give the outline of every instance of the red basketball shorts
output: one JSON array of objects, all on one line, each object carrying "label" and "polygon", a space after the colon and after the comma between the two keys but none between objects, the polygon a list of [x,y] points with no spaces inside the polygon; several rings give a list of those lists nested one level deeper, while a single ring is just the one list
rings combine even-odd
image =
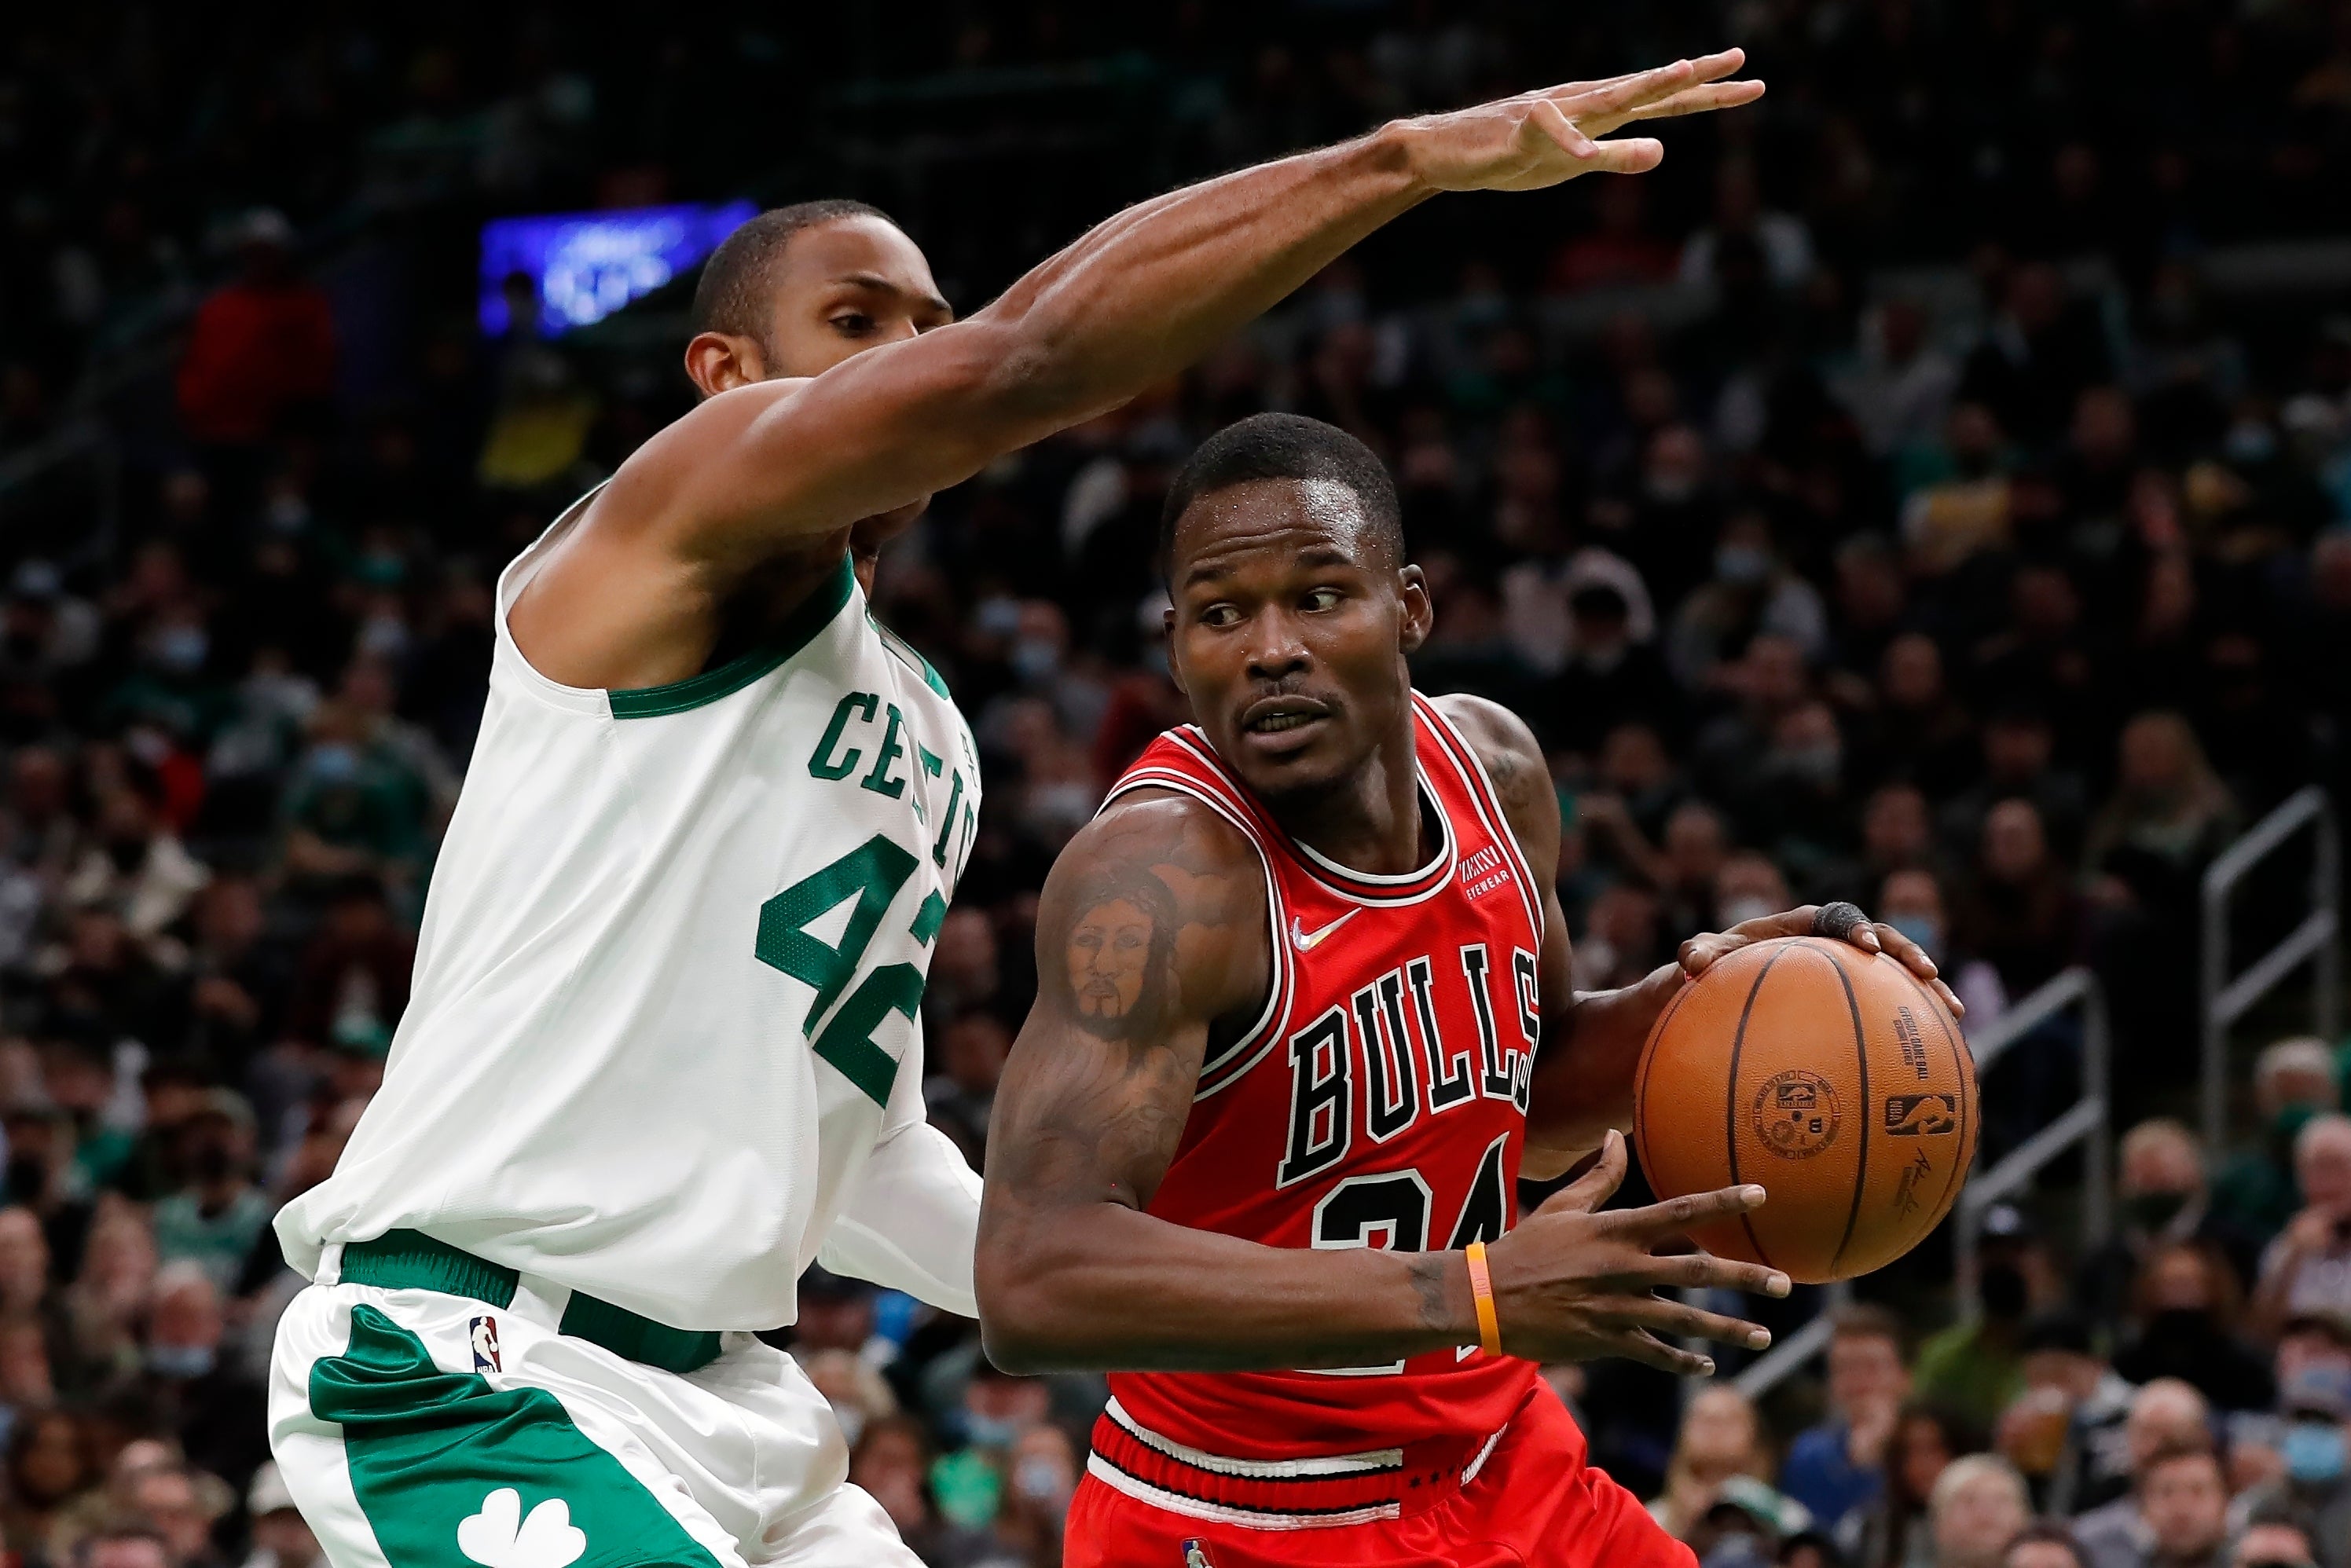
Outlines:
[{"label": "red basketball shorts", "polygon": [[1378,1564],[1418,1568],[1696,1568],[1692,1552],[1660,1528],[1633,1495],[1588,1463],[1585,1439],[1548,1385],[1539,1382],[1499,1435],[1432,1476],[1427,1457],[1407,1449],[1395,1467],[1341,1474],[1323,1460],[1318,1473],[1275,1475],[1271,1466],[1202,1454],[1141,1430],[1115,1409],[1102,1419],[1069,1518],[1063,1568],[1289,1568],[1292,1565]]}]

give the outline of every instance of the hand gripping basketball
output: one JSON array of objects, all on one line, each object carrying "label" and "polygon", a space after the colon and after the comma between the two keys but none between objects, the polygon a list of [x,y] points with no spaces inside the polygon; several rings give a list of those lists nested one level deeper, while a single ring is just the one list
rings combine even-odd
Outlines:
[{"label": "hand gripping basketball", "polygon": [[1685,1197],[1641,1208],[1599,1211],[1626,1174],[1627,1156],[1623,1135],[1611,1130],[1593,1166],[1503,1238],[1489,1244],[1488,1256],[1502,1342],[1508,1354],[1542,1362],[1629,1358],[1676,1375],[1708,1375],[1715,1369],[1712,1359],[1672,1342],[1695,1337],[1760,1350],[1770,1343],[1770,1333],[1760,1325],[1658,1297],[1660,1289],[1727,1288],[1775,1296],[1787,1295],[1791,1281],[1778,1270],[1686,1250],[1661,1255],[1659,1247],[1686,1243],[1690,1227],[1750,1212],[1764,1204],[1764,1188],[1750,1185]]}]

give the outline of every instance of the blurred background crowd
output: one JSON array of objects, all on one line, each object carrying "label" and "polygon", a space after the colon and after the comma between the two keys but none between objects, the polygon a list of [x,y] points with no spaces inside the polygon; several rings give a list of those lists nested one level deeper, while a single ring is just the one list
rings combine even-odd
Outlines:
[{"label": "blurred background crowd", "polygon": [[[1264,407],[1304,411],[1359,434],[1390,463],[1438,613],[1416,680],[1506,701],[1550,747],[1568,828],[1560,868],[1583,988],[1635,978],[1690,935],[1808,899],[1854,898],[1917,939],[1956,980],[1976,1030],[2072,964],[2105,983],[2117,1058],[2119,1227],[2102,1249],[2065,1246],[2066,1189],[1994,1210],[1972,1301],[1953,1300],[1949,1248],[1935,1241],[1839,1310],[1824,1371],[1755,1406],[1727,1384],[1690,1396],[1625,1366],[1555,1369],[1604,1462],[1708,1561],[1886,1568],[2351,1564],[2351,1139],[2337,1041],[2295,1035],[2242,1060],[2229,1147],[2192,1133],[2198,878],[2217,851],[2299,785],[2344,786],[2351,753],[2351,11],[2342,0],[1688,0],[1629,6],[1353,0],[1111,7],[914,0],[822,13],[710,6],[604,30],[550,7],[316,7],[268,19],[142,5],[26,8],[0,28],[0,1548],[16,1568],[309,1568],[317,1552],[266,1461],[261,1379],[288,1273],[266,1221],[329,1168],[373,1087],[407,992],[416,919],[482,708],[496,572],[560,508],[682,407],[683,280],[592,328],[549,337],[520,278],[500,335],[476,318],[474,239],[487,216],[693,199],[864,196],[901,218],[965,310],[1123,201],[1400,114],[1740,42],[1772,90],[1761,107],[1670,130],[1664,170],[1533,198],[1447,200],[1395,225],[1187,376],[946,494],[884,563],[876,607],[946,674],[984,747],[987,812],[924,1000],[934,1119],[980,1162],[998,1073],[1032,990],[1033,897],[1052,854],[1181,701],[1165,677],[1149,542],[1168,476],[1206,432]],[[998,1375],[967,1324],[852,1281],[815,1275],[787,1342],[836,1406],[864,1484],[937,1568],[1051,1563],[1100,1384]],[[1995,1155],[2074,1100],[2082,1040],[2053,1026],[2010,1053],[1986,1086]]]}]

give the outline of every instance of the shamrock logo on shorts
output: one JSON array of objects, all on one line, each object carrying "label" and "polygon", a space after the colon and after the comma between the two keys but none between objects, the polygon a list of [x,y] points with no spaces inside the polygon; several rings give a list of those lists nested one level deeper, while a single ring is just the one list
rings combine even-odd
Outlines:
[{"label": "shamrock logo on shorts", "polygon": [[499,1488],[486,1495],[478,1513],[460,1521],[456,1532],[458,1548],[465,1557],[485,1568],[568,1568],[586,1552],[586,1533],[570,1523],[569,1502],[559,1497],[542,1500],[523,1519],[519,1494],[515,1488]]}]

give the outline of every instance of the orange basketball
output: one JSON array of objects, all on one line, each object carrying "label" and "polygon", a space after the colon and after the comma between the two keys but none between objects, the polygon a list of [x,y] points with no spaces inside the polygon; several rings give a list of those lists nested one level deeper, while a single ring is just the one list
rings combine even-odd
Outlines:
[{"label": "orange basketball", "polygon": [[1646,1176],[1661,1199],[1753,1182],[1770,1194],[1760,1211],[1695,1229],[1691,1238],[1713,1254],[1774,1266],[1799,1282],[1817,1283],[1865,1274],[1900,1258],[1928,1235],[1951,1207],[1972,1161],[1980,1124],[1972,1058],[1949,1009],[1895,959],[1828,938],[1793,937],[1758,942],[1722,957],[1671,1001],[1651,1031],[1635,1075],[1635,1145]]}]

